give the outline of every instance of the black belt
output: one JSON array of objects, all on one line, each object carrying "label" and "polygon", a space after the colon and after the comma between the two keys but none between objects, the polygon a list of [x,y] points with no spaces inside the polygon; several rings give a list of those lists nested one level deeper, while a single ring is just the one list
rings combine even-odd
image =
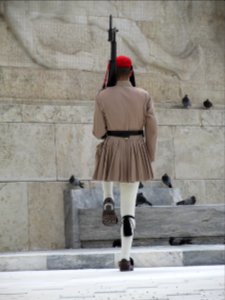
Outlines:
[{"label": "black belt", "polygon": [[131,136],[141,135],[144,136],[144,134],[143,130],[134,131],[132,130],[130,131],[107,131],[107,135],[109,136],[122,137],[127,138]]}]

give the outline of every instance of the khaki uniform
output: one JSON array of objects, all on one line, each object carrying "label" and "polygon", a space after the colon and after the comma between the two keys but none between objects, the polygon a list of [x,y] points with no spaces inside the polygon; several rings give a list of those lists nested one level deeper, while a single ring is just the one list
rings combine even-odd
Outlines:
[{"label": "khaki uniform", "polygon": [[145,137],[141,136],[131,136],[128,138],[108,136],[97,146],[95,168],[93,176],[93,180],[123,182],[128,182],[143,181],[152,179],[153,175],[151,163],[155,158],[157,135],[157,124],[155,116],[153,102],[146,90],[132,86],[129,81],[118,81],[116,86],[107,88],[101,91],[96,97],[94,118],[93,131],[94,136],[100,139],[106,134],[107,130],[114,131],[144,130]]}]

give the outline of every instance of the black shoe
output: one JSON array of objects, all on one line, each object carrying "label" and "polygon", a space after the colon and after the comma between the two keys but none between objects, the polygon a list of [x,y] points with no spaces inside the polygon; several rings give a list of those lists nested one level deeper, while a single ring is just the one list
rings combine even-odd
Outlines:
[{"label": "black shoe", "polygon": [[132,258],[131,257],[129,261],[125,259],[123,259],[120,261],[119,262],[119,267],[120,271],[133,271],[134,267],[134,262]]},{"label": "black shoe", "polygon": [[109,197],[105,199],[103,203],[102,221],[103,224],[107,226],[111,226],[116,224],[118,223],[118,219],[115,212],[115,206],[114,202],[112,198]]}]

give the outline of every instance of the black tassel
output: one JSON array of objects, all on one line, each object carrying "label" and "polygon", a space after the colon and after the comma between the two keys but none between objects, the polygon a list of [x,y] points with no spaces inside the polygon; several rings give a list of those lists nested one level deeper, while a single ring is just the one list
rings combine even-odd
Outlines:
[{"label": "black tassel", "polygon": [[130,77],[130,81],[133,87],[134,86],[135,88],[136,84],[135,77],[133,69],[133,67],[131,67],[132,73]]},{"label": "black tassel", "polygon": [[134,217],[130,215],[127,215],[123,217],[123,232],[125,237],[133,236],[132,235],[132,229],[130,221],[130,218],[133,218],[134,220]]}]

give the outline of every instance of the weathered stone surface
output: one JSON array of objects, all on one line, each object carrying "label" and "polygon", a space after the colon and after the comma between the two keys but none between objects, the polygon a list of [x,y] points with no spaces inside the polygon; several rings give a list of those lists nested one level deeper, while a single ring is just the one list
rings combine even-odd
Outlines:
[{"label": "weathered stone surface", "polygon": [[195,265],[215,265],[224,264],[225,262],[225,253],[224,251],[225,249],[221,249],[214,252],[212,251],[207,251],[207,252],[203,250],[195,251],[184,251],[183,256],[183,263],[185,266],[190,265],[188,266]]},{"label": "weathered stone surface", "polygon": [[182,97],[186,94],[187,94],[191,100],[192,104],[192,106],[203,107],[202,103],[207,99],[210,99],[214,104],[215,105],[224,105],[224,86],[208,85],[204,83],[201,85],[186,81],[181,81],[180,84],[180,96],[178,99],[180,105]]},{"label": "weathered stone surface", "polygon": [[[45,14],[49,7],[46,3],[45,8],[32,2],[28,7],[26,1],[19,6],[13,2],[11,3],[5,2],[3,13],[14,34],[32,58],[40,64],[52,68],[75,68],[89,70],[95,70],[99,68],[98,61],[103,51],[105,45],[102,45],[99,53],[99,34],[103,35],[105,24],[109,20],[103,15],[101,18],[97,17],[99,13],[92,1],[88,2],[82,3],[83,12],[79,16],[73,15],[73,22],[71,22],[71,12],[79,8],[81,2],[71,3],[67,3],[57,2],[57,4],[52,6],[51,14]],[[159,2],[156,7],[162,18],[167,20],[167,25],[172,17],[175,24],[169,26],[159,26],[157,28],[157,42],[146,37],[140,29],[135,21],[122,13],[116,21],[118,27],[123,28],[119,36],[122,46],[128,53],[132,51],[139,66],[142,65],[147,69],[149,64],[154,64],[157,68],[174,73],[179,77],[190,78],[190,76],[197,68],[201,60],[201,54],[198,44],[194,44],[189,34],[189,29],[190,25],[186,16],[187,12],[187,5],[180,5],[179,10],[180,13],[176,13],[177,6],[164,4]],[[151,11],[151,3],[141,2],[138,11],[142,10]],[[176,27],[178,34],[174,36],[174,40],[166,38],[170,32],[174,30],[175,25],[181,25]],[[57,26],[59,22],[62,33],[59,39],[55,38],[61,34]],[[94,7],[90,15],[87,18],[87,14],[91,6]],[[115,8],[110,2],[104,5]],[[155,14],[151,14],[151,18],[155,21]],[[30,30],[20,30],[24,26]],[[133,46],[136,39],[136,47],[135,52]],[[68,41],[73,42],[73,47],[71,50],[71,45]],[[120,10],[120,4],[116,10]],[[163,13],[166,8],[167,14]],[[35,13],[35,19],[32,17]]]},{"label": "weathered stone surface", "polygon": [[162,101],[163,103],[167,103],[169,101],[177,101],[181,98],[180,95],[180,86],[179,82],[175,79],[171,78],[169,81],[167,77],[157,73],[137,73],[136,76],[137,86],[141,87],[147,90],[155,102],[156,103]]},{"label": "weathered stone surface", "polygon": [[74,103],[74,105],[46,105],[42,104],[36,105],[22,105],[22,113],[24,122],[32,122],[63,123],[76,123],[85,124],[92,123],[93,118],[94,104],[92,101],[87,103],[81,104]]},{"label": "weathered stone surface", "polygon": [[19,105],[8,104],[4,104],[0,103],[0,123],[5,122],[21,122],[22,120],[21,106]]},{"label": "weathered stone surface", "polygon": [[[18,5],[13,2],[6,2],[2,13],[14,34],[29,54],[38,64],[53,68],[75,68],[89,70],[95,70],[104,65],[100,59],[106,51],[106,42],[99,48],[105,33],[105,29],[108,19],[109,9],[115,18],[116,26],[123,29],[118,36],[119,44],[124,53],[132,54],[139,68],[146,69],[153,66],[162,73],[174,74],[183,79],[190,79],[192,74],[197,72],[201,66],[206,64],[204,57],[204,52],[198,38],[202,33],[198,31],[192,33],[197,26],[201,23],[207,26],[212,36],[212,40],[204,36],[208,46],[214,44],[210,41],[215,39],[217,33],[224,34],[221,18],[218,18],[218,11],[213,2],[206,11],[204,5],[197,7],[198,12],[204,11],[204,18],[196,18],[195,6],[184,2],[178,4],[163,2],[151,2],[141,1],[137,4],[133,2],[104,3],[104,5],[98,5],[93,1],[76,1],[76,3],[59,1],[53,5],[46,2],[42,7],[33,1],[29,5],[25,2]],[[208,21],[210,18],[214,20],[209,29]],[[140,26],[140,21],[144,22],[144,26]],[[153,30],[144,30],[146,26]],[[28,30],[22,30],[24,25]],[[101,10],[101,18],[98,17]],[[176,30],[176,34],[170,35]],[[148,31],[154,31],[150,35]]]},{"label": "weathered stone surface", "polygon": [[[197,204],[203,205],[206,204],[223,204],[225,195],[224,184],[224,180],[203,180],[205,179],[199,180],[179,180],[172,178],[172,182],[174,189],[170,192],[179,191],[179,197],[182,197],[183,200],[193,195],[195,195],[197,199]],[[156,180],[152,181],[143,182],[145,187],[143,191],[149,188],[156,189],[154,190],[165,188],[165,186],[161,180]],[[98,182],[91,181],[86,181],[86,186],[94,190],[95,187],[97,191]],[[151,202],[151,198],[149,194],[149,199]]]},{"label": "weathered stone surface", "polygon": [[[66,204],[70,206],[70,211],[74,205],[75,209],[96,208],[102,207],[103,197],[103,191],[100,183],[93,188],[85,189],[68,189],[64,191],[64,195],[66,202]],[[176,189],[170,189],[162,187],[152,187],[146,186],[143,188],[138,190],[154,205],[173,205],[174,203],[173,194],[178,194],[180,190]],[[113,191],[115,206],[118,207],[120,206],[120,193],[119,186],[114,186]],[[75,204],[72,206],[72,202]]]},{"label": "weathered stone surface", "polygon": [[78,99],[85,100],[94,100],[96,97],[98,93],[102,88],[105,72],[106,67],[105,67],[103,72],[91,72],[83,71],[79,72],[78,77],[79,83],[78,87],[74,87],[74,82],[71,82],[71,94],[74,93],[73,89],[78,88],[80,91],[80,98],[76,98]]},{"label": "weathered stone surface", "polygon": [[205,192],[206,190],[205,198],[205,202],[209,204],[218,203],[224,203],[225,195],[225,180],[214,180],[216,181],[209,180],[207,181],[206,179],[205,184]]},{"label": "weathered stone surface", "polygon": [[[28,104],[23,103],[0,103],[1,112],[0,117],[0,122],[6,122],[47,123],[73,123],[88,124],[93,122],[94,106],[94,101],[69,101],[66,103],[62,100],[54,101],[50,104],[40,102],[35,104],[35,99]],[[168,105],[159,104],[155,103],[155,109],[159,126],[217,126],[219,127],[224,126],[224,115],[225,113],[223,109],[214,109],[206,110],[202,107],[191,109],[183,109],[180,101],[180,108],[170,107],[165,107]]]},{"label": "weathered stone surface", "polygon": [[224,132],[223,128],[206,127],[202,128],[190,127],[177,127],[175,131],[174,137],[175,157],[175,166],[176,178],[185,179],[219,179],[224,178]]},{"label": "weathered stone surface", "polygon": [[[174,266],[182,266],[183,264],[183,254],[181,250],[180,249],[176,251],[170,251],[168,248],[168,251],[159,251],[161,250],[156,248],[155,251],[150,250],[149,252],[142,251],[142,249],[138,250],[137,252],[135,248],[132,252],[132,257],[134,260],[136,268],[137,267],[138,267],[142,268],[146,266],[153,267],[158,267],[160,261],[160,265],[167,266],[167,267]],[[117,264],[120,259],[120,255],[119,253],[117,254],[116,252],[115,257],[115,265]]]},{"label": "weathered stone surface", "polygon": [[0,271],[6,271],[8,272],[13,271],[40,270],[46,270],[47,268],[47,260],[46,256],[40,255],[35,255],[31,256],[27,255],[16,255],[18,256],[11,254],[13,255],[7,255],[0,257]]},{"label": "weathered stone surface", "polygon": [[[45,251],[40,251],[8,253],[0,254],[0,271],[44,270],[48,270],[88,268],[92,267],[96,269],[101,268],[114,268],[118,269],[118,261],[121,259],[120,254],[120,249],[110,248],[95,249],[81,249]],[[185,245],[172,247],[168,245],[162,246],[140,247],[133,247],[131,251],[131,255],[134,259],[136,268],[143,267],[163,267],[189,265],[199,265],[204,262],[205,265],[210,264],[224,264],[223,256],[224,252],[224,245]]]},{"label": "weathered stone surface", "polygon": [[[171,126],[175,125],[180,126],[190,125],[194,126],[198,126],[200,122],[199,121],[199,112],[200,111],[191,109],[192,110],[182,109],[168,109],[158,108],[160,109],[156,109],[157,115],[159,122],[160,125],[164,125],[166,126],[171,125]],[[181,107],[181,103],[180,101],[180,105]]]},{"label": "weathered stone surface", "polygon": [[[205,179],[199,180],[179,180],[171,178],[174,189],[167,189],[170,191],[171,190],[171,195],[174,191],[178,191],[180,196],[185,199],[193,195],[195,195],[197,199],[197,205],[214,204],[224,204],[225,193],[224,186],[224,180],[203,180]],[[144,189],[142,190],[145,195],[145,190],[150,188],[156,191],[165,187],[161,180],[150,181],[144,182]],[[90,180],[90,184],[86,183],[86,186],[93,190],[97,189],[98,183]],[[149,199],[151,202],[151,198],[149,194]]]},{"label": "weathered stone surface", "polygon": [[26,99],[31,101],[36,99],[40,99],[44,102],[49,102],[49,100],[59,99],[72,100],[94,100],[103,83],[104,73],[83,71],[73,70],[51,70],[43,68],[26,68],[22,67],[20,68],[8,67],[8,68],[0,66],[0,84],[1,88],[0,93],[0,97],[12,98],[17,99]]},{"label": "weathered stone surface", "polygon": [[59,179],[68,179],[71,174],[75,174],[76,177],[81,178],[91,178],[94,171],[95,149],[96,145],[100,142],[92,136],[92,125],[80,124],[72,125],[56,125],[56,140],[57,162],[57,173]]},{"label": "weathered stone surface", "polygon": [[0,180],[31,180],[44,179],[46,180],[51,179],[56,179],[55,153],[54,136],[54,129],[53,125],[20,124],[0,124],[0,160],[1,164],[0,173]]},{"label": "weathered stone surface", "polygon": [[[12,124],[0,124],[0,180],[9,181],[18,180],[23,181],[68,179],[72,173],[81,178],[90,179],[93,171],[95,147],[98,142],[92,136],[93,101],[102,84],[109,54],[109,45],[107,41],[108,11],[114,16],[113,24],[118,28],[118,54],[127,54],[133,58],[137,85],[147,89],[155,101],[159,125],[159,141],[156,161],[153,165],[156,181],[150,182],[151,186],[156,187],[165,171],[171,176],[184,198],[194,194],[199,204],[210,203],[222,203],[224,198],[224,119],[224,31],[224,2],[212,1],[203,2],[197,1],[176,3],[163,1],[118,1],[99,3],[95,1],[55,2],[47,1],[43,3],[36,1],[27,2],[3,1],[0,5],[0,100],[0,123],[14,123]],[[193,109],[187,110],[180,109],[182,97],[186,94],[191,98]],[[38,235],[43,233],[48,224],[44,221],[39,233],[33,228],[33,240],[35,245]],[[203,109],[202,102],[208,98],[213,102],[214,108],[208,111]],[[31,193],[43,194],[36,188],[31,188]],[[45,240],[41,246],[46,247],[49,241]],[[55,239],[55,233],[51,231],[51,236]],[[78,100],[86,103],[77,105]],[[56,239],[57,246],[62,243]],[[24,232],[24,241],[28,238]],[[90,100],[90,105],[83,100]],[[42,220],[36,220],[37,225]],[[51,123],[58,125],[45,125]]]},{"label": "weathered stone surface", "polygon": [[224,202],[225,195],[224,184],[224,180],[174,180],[174,186],[180,189],[181,193],[183,199],[187,198],[193,195],[196,196],[197,202],[197,204],[223,204]]},{"label": "weathered stone surface", "polygon": [[[11,122],[40,123],[69,123],[88,124],[92,124],[94,111],[94,101],[68,101],[68,102],[61,100],[48,104],[44,102],[35,104],[35,99],[28,104],[23,103],[6,103],[0,102],[0,122]],[[180,101],[180,108],[170,107],[165,107],[168,105],[159,104],[155,103],[155,109],[159,126],[215,126],[219,127],[224,126],[225,118],[225,114],[224,109],[214,109],[206,110],[202,107],[191,109],[183,109]]]},{"label": "weathered stone surface", "polygon": [[[28,221],[27,198],[27,187],[26,183],[0,183],[0,209],[1,213],[0,224],[0,252],[23,250],[28,250],[29,245],[28,238]],[[3,263],[8,266],[7,262]]]},{"label": "weathered stone surface", "polygon": [[5,20],[0,17],[0,37],[1,35],[0,51],[1,55],[0,56],[0,65],[8,67],[8,66],[21,67],[28,67],[39,68],[39,66],[35,63],[32,60],[27,54],[24,48],[20,46],[20,43],[15,38],[12,33]]},{"label": "weathered stone surface", "polygon": [[71,255],[66,255],[68,256],[62,255],[52,255],[47,258],[47,268],[50,270],[59,269],[57,270],[68,269],[82,269],[89,268],[87,269],[104,268],[113,268],[114,266],[114,255],[109,253],[107,254],[102,254],[98,253],[92,254],[90,253],[86,255],[78,255],[74,254],[74,256],[71,252]]},{"label": "weathered stone surface", "polygon": [[225,124],[225,110],[216,110],[210,109],[212,110],[206,110],[200,111],[200,115],[201,123],[203,126],[224,126]]},{"label": "weathered stone surface", "polygon": [[[65,222],[65,232],[66,248],[81,248],[80,233],[80,218],[79,209],[86,209],[90,208],[94,209],[102,207],[103,199],[103,195],[102,188],[101,184],[97,184],[95,187],[87,189],[73,189],[64,191],[64,200]],[[182,200],[178,189],[170,189],[162,187],[152,187],[146,186],[138,192],[143,193],[144,197],[153,205],[174,205],[176,202]],[[114,189],[113,191],[114,195],[115,207],[120,207],[120,196],[119,187],[114,185]]]},{"label": "weathered stone surface", "polygon": [[[79,236],[81,244],[82,245],[84,241],[89,241],[108,240],[112,241],[116,239],[120,238],[120,222],[112,227],[104,226],[102,223],[102,208],[97,208],[95,209],[80,209],[79,212]],[[119,208],[116,208],[115,211],[117,216],[119,216],[120,212]],[[89,221],[87,215],[87,214],[90,213],[89,216]]]},{"label": "weathered stone surface", "polygon": [[[66,248],[81,248],[80,233],[80,222],[79,209],[93,208],[93,209],[97,208],[102,207],[103,195],[102,191],[101,184],[98,183],[94,188],[84,189],[73,189],[64,191],[64,200],[65,222],[65,232]],[[118,189],[114,189],[114,197],[116,207],[119,207],[119,200]]]},{"label": "weathered stone surface", "polygon": [[[136,224],[135,237],[140,239],[145,238],[168,238],[172,236],[177,237],[224,237],[224,209],[224,205],[206,205],[202,206],[192,205],[187,206],[179,206],[137,207],[136,210]],[[116,224],[113,229],[111,228],[107,228],[101,224],[101,209],[84,209],[80,211],[80,237],[81,241],[90,240],[109,240],[118,239],[120,226]],[[149,227],[145,225],[149,223]],[[116,211],[119,216],[119,211]]]},{"label": "weathered stone surface", "polygon": [[64,219],[63,196],[63,190],[65,187],[65,183],[38,182],[36,183],[28,183],[28,197],[29,231],[29,238],[30,250],[47,249],[59,249],[65,247],[64,226]]},{"label": "weathered stone surface", "polygon": [[156,159],[154,163],[153,162],[154,177],[155,179],[159,179],[161,180],[162,175],[166,173],[171,175],[170,176],[173,178],[175,174],[174,165],[174,154],[173,135],[173,131],[171,127],[164,126],[160,126],[158,129],[158,137],[157,148]]},{"label": "weathered stone surface", "polygon": [[[213,48],[210,49],[208,48],[205,49],[205,54],[207,58],[207,62],[205,71],[206,73],[206,84],[210,86],[211,85],[217,86],[217,87],[221,86],[222,89],[222,86],[224,91],[225,73],[224,66],[222,62],[221,64],[221,58],[224,54],[224,52],[220,47],[217,53],[217,55],[215,55],[215,52]],[[225,7],[224,10],[225,12]]]},{"label": "weathered stone surface", "polygon": [[0,92],[0,96],[27,99],[37,98],[40,99],[55,99],[59,98],[64,99],[81,99],[81,91],[78,76],[77,70],[71,71],[64,70],[58,71],[41,68],[39,69],[26,68],[0,67],[0,84],[1,88]]}]

